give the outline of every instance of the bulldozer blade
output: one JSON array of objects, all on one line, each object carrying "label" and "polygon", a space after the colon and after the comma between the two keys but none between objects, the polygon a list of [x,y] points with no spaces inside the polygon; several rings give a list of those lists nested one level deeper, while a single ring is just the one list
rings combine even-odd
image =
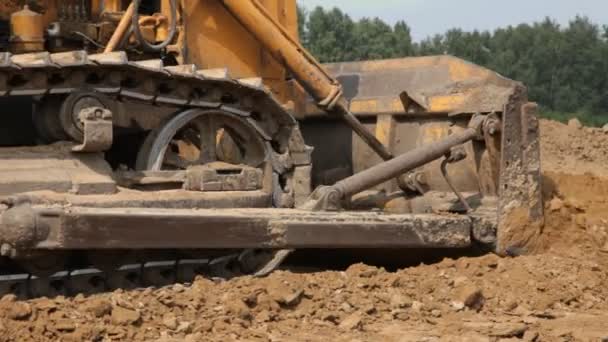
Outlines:
[{"label": "bulldozer blade", "polygon": [[[514,87],[519,83],[501,76],[493,71],[458,58],[447,55],[440,56],[421,57],[355,62],[325,64],[326,69],[339,80],[343,87],[344,95],[350,103],[349,110],[356,115],[405,114],[409,112],[430,113],[464,114],[502,112]],[[307,109],[307,116],[313,116],[320,114],[319,109],[311,102]]]},{"label": "bulldozer blade", "polygon": [[[389,145],[396,140],[395,135],[400,134],[415,136],[424,123],[434,122],[452,125],[461,117],[466,117],[476,114],[488,114],[502,124],[486,138],[485,148],[489,157],[489,170],[458,179],[457,188],[466,188],[471,177],[478,177],[484,196],[499,197],[496,217],[498,217],[496,249],[499,254],[514,254],[513,249],[524,253],[539,233],[543,223],[543,207],[539,133],[536,104],[528,103],[527,88],[519,82],[508,79],[491,70],[449,55],[327,64],[326,69],[341,82],[345,96],[349,101],[349,108],[355,115],[363,117],[377,117],[375,124],[376,133],[382,141]],[[418,145],[396,146],[389,150],[395,154],[395,149],[410,151]],[[434,131],[436,125],[425,128],[435,143],[439,139]],[[312,104],[307,107],[307,117],[315,117],[318,111]],[[426,169],[438,169],[437,165],[429,164]],[[359,170],[372,167],[364,162]],[[399,130],[392,126],[399,124],[405,127]],[[417,123],[410,128],[406,122]],[[403,122],[396,121],[398,117],[404,117]],[[355,150],[354,157],[363,153]],[[431,177],[427,177],[434,184],[438,183]],[[409,139],[401,137],[401,144]],[[474,163],[469,162],[469,166],[475,167]],[[467,168],[461,165],[461,171]]]}]

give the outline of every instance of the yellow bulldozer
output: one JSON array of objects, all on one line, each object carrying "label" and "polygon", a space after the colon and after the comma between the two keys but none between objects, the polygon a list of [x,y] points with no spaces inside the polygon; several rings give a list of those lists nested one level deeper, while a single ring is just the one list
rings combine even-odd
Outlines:
[{"label": "yellow bulldozer", "polygon": [[529,103],[524,85],[450,55],[321,65],[298,41],[296,0],[40,0],[0,2],[0,292],[26,297],[189,282],[196,274],[265,275],[275,269],[293,250],[397,250],[405,257],[411,249],[468,249],[475,246],[503,254],[525,249],[528,227],[543,220],[536,104]]}]

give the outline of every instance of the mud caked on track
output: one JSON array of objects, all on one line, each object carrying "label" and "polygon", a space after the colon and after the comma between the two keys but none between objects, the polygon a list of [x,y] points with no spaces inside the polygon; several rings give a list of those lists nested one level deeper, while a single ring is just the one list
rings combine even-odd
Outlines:
[{"label": "mud caked on track", "polygon": [[0,340],[5,341],[229,341],[233,340],[262,341],[434,341],[600,341],[608,337],[608,216],[608,158],[608,133],[598,129],[584,128],[544,120],[541,124],[546,221],[541,233],[534,242],[534,255],[506,258],[491,255],[448,259],[392,272],[358,263],[340,271],[298,272],[286,270],[276,272],[265,278],[242,277],[227,281],[198,278],[191,286],[178,284],[163,288],[128,291],[119,290],[102,295],[48,298],[20,301],[6,295],[0,302]]}]

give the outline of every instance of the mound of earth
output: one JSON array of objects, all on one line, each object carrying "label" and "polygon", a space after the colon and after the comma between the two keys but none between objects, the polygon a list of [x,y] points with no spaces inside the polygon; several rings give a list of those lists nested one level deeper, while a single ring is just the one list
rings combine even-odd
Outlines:
[{"label": "mound of earth", "polygon": [[590,173],[600,176],[608,176],[608,130],[596,128],[580,126],[576,124],[567,125],[559,122],[547,120],[541,120],[541,153],[543,169],[570,174],[581,174]]},{"label": "mound of earth", "polygon": [[448,259],[429,265],[422,264],[395,272],[360,264],[354,265],[341,272],[298,273],[279,271],[263,279],[247,277],[226,281],[199,278],[190,286],[177,285],[155,290],[120,291],[88,297],[41,299],[20,302],[10,295],[0,299],[0,341],[352,341],[605,341],[608,336],[608,214],[608,134],[596,129],[573,127],[550,121],[541,121],[546,222],[540,240],[538,254],[513,258],[500,258],[494,255]]}]

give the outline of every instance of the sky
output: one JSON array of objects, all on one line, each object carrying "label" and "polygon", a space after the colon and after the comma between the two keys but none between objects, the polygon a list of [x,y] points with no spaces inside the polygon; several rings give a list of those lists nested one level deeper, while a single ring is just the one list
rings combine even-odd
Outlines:
[{"label": "sky", "polygon": [[411,27],[414,40],[420,40],[434,34],[442,33],[451,28],[457,27],[467,30],[492,30],[499,27],[539,21],[548,16],[562,24],[566,24],[577,15],[587,16],[595,23],[608,25],[608,0],[297,0],[300,4],[310,10],[319,5],[325,7],[337,7],[355,19],[363,17],[379,17],[390,24],[403,19]]}]

